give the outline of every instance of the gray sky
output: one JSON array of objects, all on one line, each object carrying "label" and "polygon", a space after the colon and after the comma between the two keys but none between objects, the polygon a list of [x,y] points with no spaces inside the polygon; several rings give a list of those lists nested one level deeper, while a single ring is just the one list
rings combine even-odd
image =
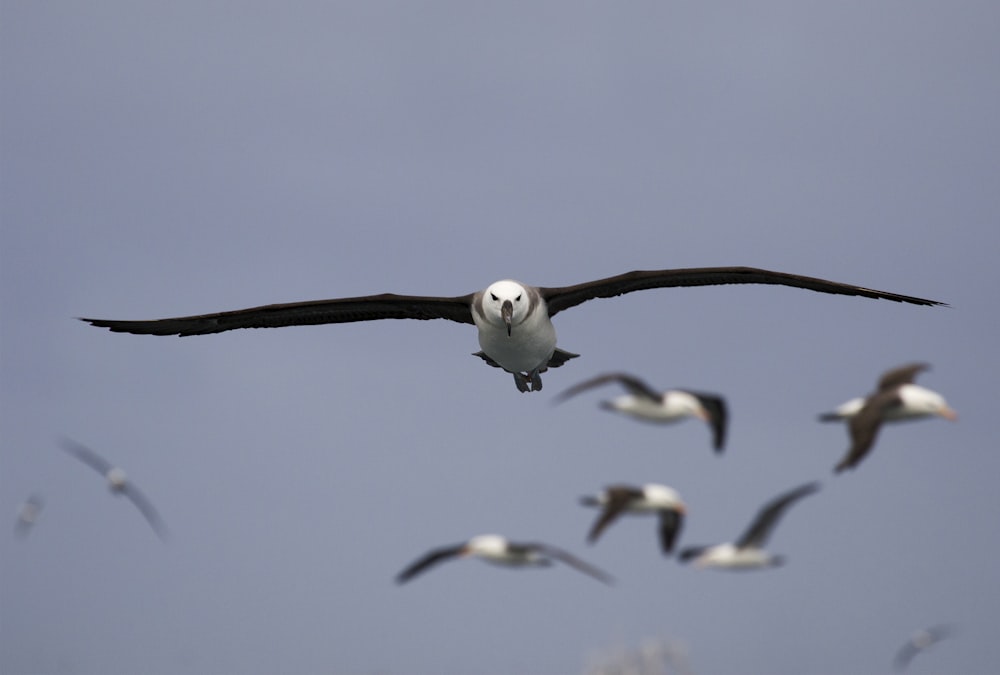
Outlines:
[{"label": "gray sky", "polygon": [[[810,3],[287,3],[3,3],[0,24],[0,312],[0,506],[10,514],[10,534],[0,537],[0,670],[6,673],[567,673],[583,671],[596,653],[662,636],[685,644],[694,673],[881,673],[912,630],[948,620],[962,632],[912,663],[912,672],[996,673],[995,641],[1000,612],[996,423],[1000,178],[1000,8],[993,2],[907,2]],[[368,293],[465,294],[504,277],[554,287],[638,269],[732,264],[799,273],[950,302],[952,308],[930,309],[771,287],[674,288],[588,303],[556,317],[561,347],[583,356],[546,376],[542,393],[521,395],[507,376],[468,355],[478,349],[474,328],[453,323],[404,321],[237,332],[184,339],[109,334],[72,317],[143,319]],[[790,559],[785,569],[737,575],[690,569],[658,555],[652,521],[623,519],[592,548],[583,541],[593,516],[576,499],[611,482],[662,482],[677,488],[690,507],[680,546],[726,540],[740,533],[762,502],[813,479],[824,489],[790,510],[770,545]],[[844,428],[817,423],[815,414],[870,389],[882,370],[914,359],[934,364],[919,382],[943,393],[961,417],[892,426],[856,472],[831,474],[848,443]],[[713,457],[703,424],[650,427],[596,409],[613,388],[552,406],[554,393],[606,369],[632,371],[660,387],[685,386],[726,394],[733,417],[726,454]],[[429,548],[490,531],[560,545],[617,576],[612,589],[566,569],[506,572],[471,560],[447,564],[401,588],[393,575]],[[89,445],[122,466],[156,504],[174,536],[164,545],[128,503],[108,495],[98,476],[56,447],[61,434]],[[12,536],[15,506],[36,489],[47,499],[43,517],[26,542]]]}]

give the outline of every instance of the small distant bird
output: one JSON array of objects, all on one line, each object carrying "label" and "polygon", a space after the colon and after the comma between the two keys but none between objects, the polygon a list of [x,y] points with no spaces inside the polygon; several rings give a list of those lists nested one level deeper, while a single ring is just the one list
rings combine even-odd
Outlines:
[{"label": "small distant bird", "polygon": [[902,672],[907,668],[914,657],[938,642],[954,635],[954,628],[950,625],[937,625],[918,631],[900,648],[893,662],[894,668],[897,672]]},{"label": "small distant bird", "polygon": [[20,537],[26,537],[37,522],[44,507],[44,501],[40,495],[36,494],[31,494],[18,508],[17,515],[17,519],[15,523],[15,534]]},{"label": "small distant bird", "polygon": [[914,363],[887,371],[881,377],[876,391],[864,398],[855,398],[837,407],[834,411],[821,414],[818,418],[822,421],[847,420],[852,446],[834,470],[838,473],[859,464],[871,450],[883,423],[924,418],[931,416],[939,416],[952,421],[957,420],[957,414],[939,393],[913,383],[916,376],[931,367],[924,363]]},{"label": "small distant bird", "polygon": [[690,417],[695,417],[707,422],[711,429],[713,438],[712,442],[716,453],[721,453],[725,442],[728,414],[725,399],[717,394],[709,394],[686,389],[655,390],[639,378],[625,373],[607,373],[577,384],[558,395],[553,401],[559,403],[588,389],[614,382],[621,384],[629,393],[601,403],[603,409],[625,414],[642,421],[664,424],[674,423]]},{"label": "small distant bird", "polygon": [[789,286],[825,293],[881,299],[927,306],[945,304],[937,301],[902,295],[810,277],[746,267],[716,267],[635,271],[565,287],[535,287],[508,279],[494,282],[483,290],[460,296],[425,296],[386,294],[271,305],[218,313],[144,321],[125,321],[81,318],[85,322],[117,332],[159,335],[200,335],[244,328],[276,327],[393,319],[444,319],[476,326],[481,350],[475,354],[489,364],[512,374],[520,392],[537,391],[543,386],[539,375],[551,367],[558,367],[578,355],[556,348],[556,332],[551,320],[557,313],[596,298],[608,298],[651,288],[740,284],[760,284]]},{"label": "small distant bird", "polygon": [[496,565],[512,567],[545,567],[557,560],[606,584],[614,583],[612,577],[603,571],[555,547],[540,543],[514,543],[499,535],[480,535],[460,544],[433,549],[410,565],[396,576],[396,582],[400,584],[404,583],[438,563],[455,558],[473,556]]},{"label": "small distant bird", "polygon": [[587,536],[588,542],[595,543],[605,529],[623,514],[657,514],[659,518],[659,538],[662,551],[665,555],[670,555],[677,537],[682,529],[686,508],[679,494],[670,487],[657,484],[647,484],[640,487],[625,485],[611,485],[596,496],[585,496],[581,498],[581,503],[586,506],[593,506],[603,508]]},{"label": "small distant bird", "polygon": [[61,445],[64,450],[97,471],[107,479],[109,490],[115,495],[123,495],[129,498],[142,514],[155,532],[160,538],[166,540],[168,530],[154,507],[145,495],[130,481],[122,469],[113,465],[88,447],[68,439],[61,439]]},{"label": "small distant bird", "polygon": [[763,549],[773,529],[787,508],[800,499],[818,491],[821,486],[817,483],[809,483],[796,488],[774,499],[761,508],[752,524],[735,543],[727,543],[711,546],[691,547],[680,552],[680,561],[685,562],[693,561],[695,567],[711,567],[723,569],[752,569],[784,565],[784,557],[771,554]]}]

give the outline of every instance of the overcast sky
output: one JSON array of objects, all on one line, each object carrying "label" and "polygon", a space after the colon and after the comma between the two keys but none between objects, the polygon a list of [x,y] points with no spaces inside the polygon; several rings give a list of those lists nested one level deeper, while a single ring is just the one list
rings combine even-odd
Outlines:
[{"label": "overcast sky", "polygon": [[[11,527],[0,539],[0,671],[7,673],[323,673],[416,674],[582,673],[611,652],[658,638],[684,647],[692,673],[886,673],[900,644],[918,627],[953,621],[960,634],[912,662],[912,672],[995,673],[1000,604],[997,413],[1000,208],[1000,6],[993,2],[908,2],[756,3],[133,2],[0,4],[0,431],[0,502]],[[747,264],[941,300],[951,308],[924,308],[775,287],[664,289],[586,303],[556,317],[560,347],[583,356],[545,375],[542,393],[518,394],[510,376],[480,362],[474,328],[445,321],[395,321],[243,331],[185,339],[111,334],[73,318],[147,319],[382,292],[459,296],[506,277],[544,286],[567,285],[631,270]],[[785,568],[741,574],[695,570],[659,555],[651,520],[623,518],[592,547],[584,539],[594,515],[576,500],[611,482],[664,483],[680,491],[690,509],[680,546],[720,542],[737,536],[766,499],[813,479],[824,488],[789,511],[769,545],[789,558]],[[889,426],[858,470],[833,476],[848,443],[844,427],[818,423],[816,414],[872,388],[881,371],[912,360],[934,365],[919,382],[944,394],[961,417]],[[609,369],[636,373],[657,387],[685,386],[725,394],[733,417],[725,455],[713,456],[704,424],[644,425],[597,409],[615,386],[552,406],[556,392]],[[393,576],[427,549],[488,532],[559,545],[616,576],[611,589],[565,567],[509,571],[468,560],[444,564],[400,588]],[[110,495],[97,474],[58,449],[60,435],[87,444],[122,466],[157,506],[173,536],[162,543],[131,505]],[[47,500],[42,519],[24,541],[12,533],[16,506],[35,490]]]}]

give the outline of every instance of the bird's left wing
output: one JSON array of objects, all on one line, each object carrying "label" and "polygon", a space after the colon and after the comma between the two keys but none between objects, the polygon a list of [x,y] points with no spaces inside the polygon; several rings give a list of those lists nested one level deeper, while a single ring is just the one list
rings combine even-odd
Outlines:
[{"label": "bird's left wing", "polygon": [[614,581],[612,576],[600,569],[583,561],[563,550],[556,547],[540,543],[529,543],[521,546],[534,549],[546,556],[550,558],[558,560],[583,573],[605,584],[612,585]]},{"label": "bird's left wing", "polygon": [[762,547],[786,509],[795,502],[804,497],[817,492],[820,488],[819,483],[813,482],[798,487],[781,495],[769,502],[761,509],[753,522],[744,534],[738,540],[736,545],[740,548],[748,546]]},{"label": "bird's left wing", "polygon": [[165,541],[168,535],[168,531],[164,522],[151,502],[133,483],[129,482],[123,489],[124,494],[129,498],[142,514],[154,531],[161,539]]},{"label": "bird's left wing", "polygon": [[763,284],[788,286],[826,293],[882,299],[927,306],[947,304],[938,301],[898,294],[811,277],[747,267],[710,267],[698,268],[636,271],[571,286],[537,288],[547,305],[550,316],[594,298],[607,298],[646,289],[669,287],[740,284]]}]

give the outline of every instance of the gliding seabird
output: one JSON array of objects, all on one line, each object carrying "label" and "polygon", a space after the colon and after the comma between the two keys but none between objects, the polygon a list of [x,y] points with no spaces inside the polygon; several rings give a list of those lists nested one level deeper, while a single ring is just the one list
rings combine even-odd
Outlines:
[{"label": "gliding seabird", "polygon": [[635,487],[628,485],[610,485],[596,496],[583,496],[580,501],[583,505],[600,507],[602,510],[592,527],[587,538],[588,543],[595,543],[605,528],[614,522],[621,514],[657,514],[659,518],[659,537],[661,549],[664,555],[670,555],[677,537],[682,529],[686,508],[679,494],[670,487],[657,484],[647,484],[640,487]]},{"label": "gliding seabird", "polygon": [[455,558],[473,556],[496,565],[512,567],[547,567],[557,560],[604,583],[610,584],[614,581],[611,576],[599,569],[584,562],[564,551],[555,547],[540,543],[514,543],[499,535],[479,535],[463,543],[434,549],[412,563],[397,575],[396,580],[399,584],[404,583],[438,563]]},{"label": "gliding seabird", "polygon": [[800,499],[816,492],[820,487],[818,483],[809,483],[801,486],[779,496],[766,504],[758,513],[756,517],[744,534],[734,543],[687,548],[680,553],[680,561],[685,562],[693,561],[696,567],[709,567],[739,570],[778,566],[784,564],[784,557],[767,553],[763,548],[773,529],[787,508]]},{"label": "gliding seabird", "polygon": [[559,312],[595,298],[606,298],[651,288],[737,284],[764,284],[789,286],[827,293],[874,298],[927,306],[946,304],[937,301],[896,294],[809,277],[746,267],[718,267],[636,271],[566,287],[533,287],[511,280],[497,281],[481,291],[454,297],[386,294],[272,305],[218,313],[144,321],[126,321],[80,318],[85,322],[117,332],[140,334],[188,336],[221,332],[241,328],[258,328],[393,319],[444,319],[475,325],[478,329],[481,351],[474,354],[491,365],[512,373],[519,392],[538,391],[542,386],[540,375],[550,367],[558,367],[578,355],[556,348],[556,331],[550,319]]},{"label": "gliding seabird", "polygon": [[952,636],[954,632],[952,625],[942,624],[917,631],[898,651],[893,662],[894,669],[898,672],[904,671],[915,656],[926,650],[938,642]]},{"label": "gliding seabird", "polygon": [[123,470],[113,465],[88,447],[68,439],[61,439],[61,445],[65,451],[79,459],[105,477],[108,483],[108,489],[115,495],[124,495],[129,498],[145,518],[154,531],[160,538],[166,540],[167,530],[163,522],[153,505],[137,487],[127,477]]},{"label": "gliding seabird", "polygon": [[833,412],[821,414],[819,420],[824,421],[847,420],[852,447],[834,469],[838,473],[859,464],[872,448],[882,424],[886,422],[916,419],[932,416],[939,416],[952,421],[957,420],[957,414],[939,393],[912,383],[919,373],[930,368],[927,363],[914,363],[887,371],[881,377],[876,391],[863,399],[853,399],[839,406]]},{"label": "gliding seabird", "polygon": [[27,536],[35,525],[40,517],[44,506],[44,501],[42,497],[36,493],[29,495],[29,497],[18,507],[17,514],[17,519],[15,522],[15,533],[18,537],[23,538]]},{"label": "gliding seabird", "polygon": [[722,396],[683,389],[674,389],[661,392],[655,390],[639,378],[623,373],[608,373],[582,382],[564,391],[555,398],[554,402],[561,402],[585,390],[611,382],[619,382],[629,393],[601,403],[601,408],[622,413],[646,422],[669,424],[691,417],[696,417],[708,423],[712,431],[713,447],[718,454],[722,452],[725,441],[728,414],[725,400]]}]

